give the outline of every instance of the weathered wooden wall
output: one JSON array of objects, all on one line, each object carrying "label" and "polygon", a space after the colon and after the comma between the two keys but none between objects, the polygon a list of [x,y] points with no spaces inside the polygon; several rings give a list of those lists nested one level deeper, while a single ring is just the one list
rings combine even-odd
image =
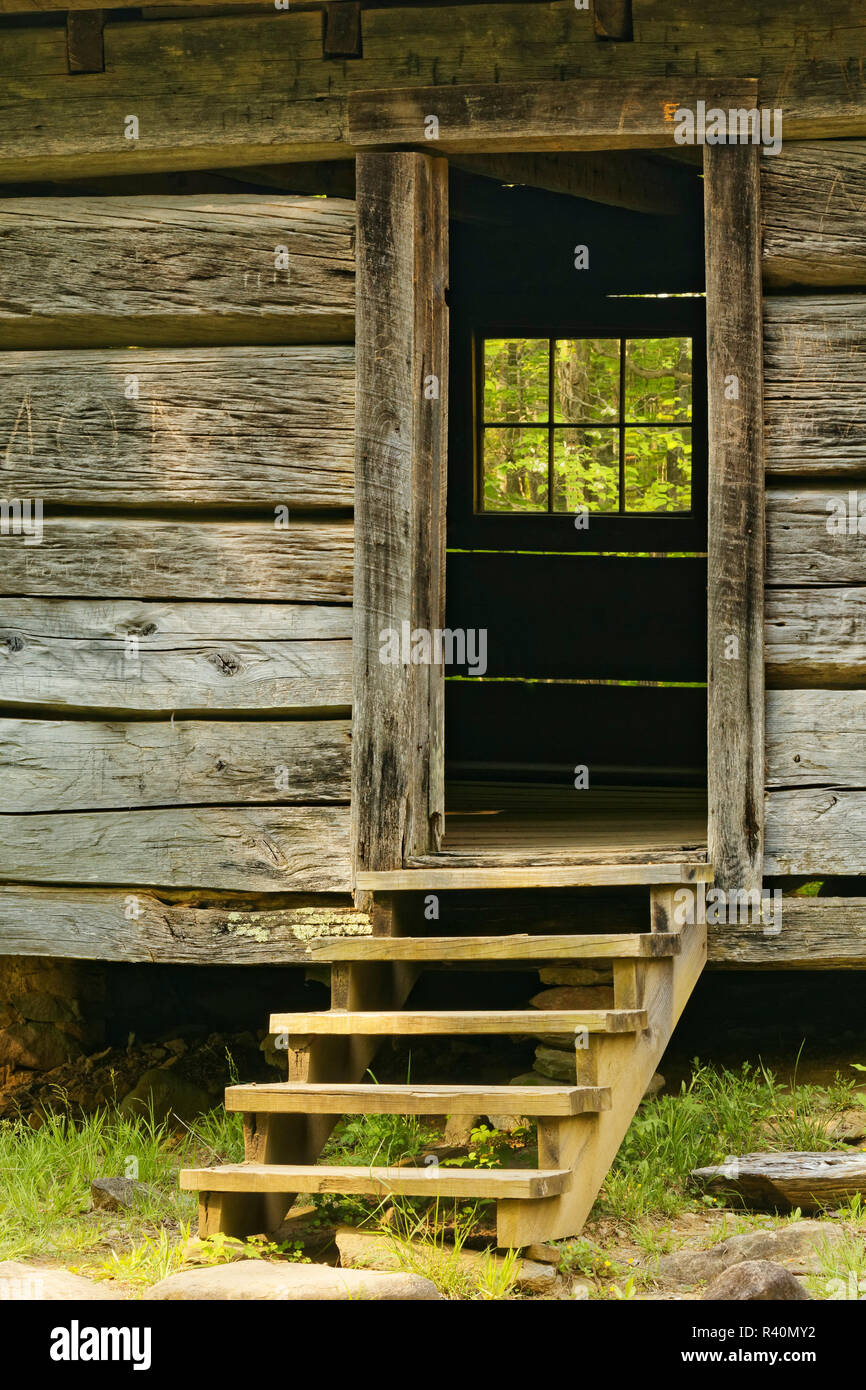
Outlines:
[{"label": "weathered wooden wall", "polygon": [[359,923],[350,906],[349,814],[354,413],[354,204],[349,201],[244,197],[13,199],[0,200],[0,451],[4,498],[43,500],[42,541],[0,526],[0,874],[0,950],[125,959],[302,960],[305,933]]},{"label": "weathered wooden wall", "polygon": [[[520,3],[380,4],[362,6],[359,56],[329,56],[322,11],[293,2],[279,13],[272,6],[219,16],[184,15],[184,10],[145,10],[143,17],[111,13],[105,26],[102,70],[70,74],[64,19],[35,28],[11,28],[0,52],[0,177],[6,180],[224,167],[347,157],[347,94],[399,87],[588,78],[671,78],[671,100],[675,100],[677,77],[759,77],[761,104],[784,107],[787,139],[866,136],[866,17],[856,0],[826,0],[819,8],[780,0],[721,0],[710,8],[685,0],[633,0],[631,38],[620,42],[597,37],[592,8],[577,9],[573,0],[524,0]],[[125,120],[132,113],[139,118],[138,138],[125,137]],[[36,8],[32,0],[1,0],[3,10]]]},{"label": "weathered wooden wall", "polygon": [[852,876],[866,874],[866,461],[866,222],[862,213],[866,171],[866,140],[787,144],[779,157],[762,159],[767,504],[766,643],[767,675],[767,833],[766,874]]}]

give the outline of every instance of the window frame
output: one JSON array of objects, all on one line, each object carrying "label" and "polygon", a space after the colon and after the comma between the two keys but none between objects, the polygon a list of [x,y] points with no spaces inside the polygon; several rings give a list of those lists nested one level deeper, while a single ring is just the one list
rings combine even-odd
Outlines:
[{"label": "window frame", "polygon": [[[661,299],[642,296],[608,297],[564,318],[532,313],[524,308],[506,317],[491,317],[470,308],[468,314],[452,309],[451,422],[449,448],[448,546],[452,548],[573,551],[705,552],[707,546],[708,444],[705,302],[702,295],[673,295]],[[692,339],[692,505],[688,513],[645,512],[591,513],[586,529],[576,530],[572,512],[492,512],[479,510],[483,451],[483,343],[487,338],[530,337],[554,339],[597,337],[642,338],[688,336]]]}]

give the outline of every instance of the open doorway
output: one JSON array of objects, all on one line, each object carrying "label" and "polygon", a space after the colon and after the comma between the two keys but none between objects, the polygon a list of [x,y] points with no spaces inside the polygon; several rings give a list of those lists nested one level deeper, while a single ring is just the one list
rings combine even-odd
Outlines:
[{"label": "open doorway", "polygon": [[[652,214],[521,188],[498,190],[507,216],[462,220],[452,226],[450,412],[446,600],[448,629],[466,634],[467,661],[448,671],[445,687],[445,832],[442,851],[469,863],[703,859],[707,849],[707,430],[704,268],[701,184],[697,168],[676,213]],[[495,209],[488,184],[481,204]]]}]

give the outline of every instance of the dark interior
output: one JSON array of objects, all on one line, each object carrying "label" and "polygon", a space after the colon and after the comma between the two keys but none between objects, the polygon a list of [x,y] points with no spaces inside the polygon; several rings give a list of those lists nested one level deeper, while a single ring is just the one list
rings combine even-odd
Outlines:
[{"label": "dark interior", "polygon": [[[533,831],[552,857],[608,846],[630,853],[652,848],[701,849],[706,839],[706,418],[703,225],[700,170],[693,168],[693,193],[683,210],[665,217],[478,179],[478,219],[464,216],[452,225],[451,346],[446,623],[449,629],[487,630],[487,664],[482,677],[456,664],[446,669],[446,851],[532,855]],[[479,497],[479,343],[486,337],[669,336],[680,333],[693,340],[693,442],[691,514],[591,515],[587,529],[577,529],[572,513],[484,512]],[[589,268],[575,269],[575,245],[588,248]],[[473,186],[460,186],[461,207],[471,204]]]}]

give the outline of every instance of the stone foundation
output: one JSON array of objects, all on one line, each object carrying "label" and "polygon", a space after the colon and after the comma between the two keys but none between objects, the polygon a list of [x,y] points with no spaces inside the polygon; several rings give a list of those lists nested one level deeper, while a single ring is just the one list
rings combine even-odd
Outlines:
[{"label": "stone foundation", "polygon": [[104,1039],[105,971],[99,964],[24,956],[0,956],[0,1085],[15,1073],[28,1070],[45,1071],[98,1049]]}]

